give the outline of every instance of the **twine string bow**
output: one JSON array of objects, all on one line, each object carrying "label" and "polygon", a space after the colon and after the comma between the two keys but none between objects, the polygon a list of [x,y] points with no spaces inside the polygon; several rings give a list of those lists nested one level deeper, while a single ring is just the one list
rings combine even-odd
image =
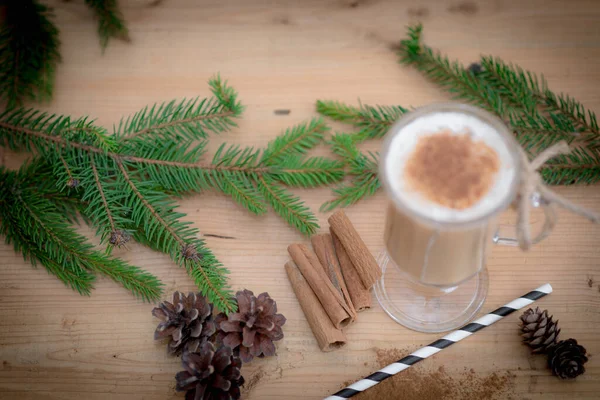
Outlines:
[{"label": "twine string bow", "polygon": [[[559,155],[570,153],[570,149],[566,141],[561,141],[543,151],[534,159],[530,162],[525,151],[521,149],[523,175],[517,203],[517,240],[521,249],[526,250],[533,244],[538,242],[546,237],[554,226],[556,219],[556,206],[562,207],[574,214],[580,215],[594,223],[600,223],[600,214],[576,205],[550,189],[544,182],[538,170],[545,162]],[[536,207],[541,206],[546,216],[545,222],[541,232],[536,237],[532,238],[530,224],[531,206]]]}]

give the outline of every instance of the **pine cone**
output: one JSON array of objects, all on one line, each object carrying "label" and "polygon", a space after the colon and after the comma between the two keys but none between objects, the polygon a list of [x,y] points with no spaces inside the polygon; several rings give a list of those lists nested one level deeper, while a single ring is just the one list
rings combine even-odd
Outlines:
[{"label": "pine cone", "polygon": [[476,75],[480,74],[482,72],[482,68],[481,64],[477,63],[472,63],[468,66],[467,70],[473,74]]},{"label": "pine cone", "polygon": [[558,321],[553,321],[551,316],[549,316],[547,310],[541,311],[537,306],[535,310],[530,308],[521,315],[521,327],[523,340],[525,344],[532,348],[532,353],[547,353],[557,342],[560,331],[558,325]]},{"label": "pine cone", "polygon": [[286,318],[281,314],[277,314],[277,304],[267,293],[263,293],[256,297],[249,289],[237,292],[236,297],[239,309],[237,313],[233,313],[226,317],[222,315],[218,317],[221,321],[218,326],[224,335],[217,335],[217,340],[222,340],[223,344],[234,349],[239,348],[239,353],[243,362],[249,362],[255,357],[271,356],[275,354],[275,346],[273,342],[282,339],[284,335],[281,327],[285,324]]},{"label": "pine cone", "polygon": [[586,349],[582,346],[577,344],[576,339],[570,339],[558,342],[550,351],[548,355],[548,364],[554,375],[555,375],[562,379],[573,379],[585,372],[584,364],[589,360],[586,356]]},{"label": "pine cone", "polygon": [[165,302],[161,303],[158,308],[153,309],[152,314],[161,320],[156,329],[154,336],[155,340],[163,339],[169,337],[171,338],[167,348],[169,354],[180,354],[186,345],[196,347],[213,335],[216,331],[216,325],[212,317],[213,307],[201,294],[190,293],[186,296],[178,291],[173,294],[173,303]]},{"label": "pine cone", "polygon": [[185,349],[182,358],[182,365],[185,370],[176,374],[176,391],[187,391],[185,400],[236,400],[241,398],[240,386],[244,384],[244,379],[241,375],[241,370],[242,363],[238,356],[234,356],[230,347],[223,346],[216,350],[213,344],[207,341],[201,344],[198,354]]}]

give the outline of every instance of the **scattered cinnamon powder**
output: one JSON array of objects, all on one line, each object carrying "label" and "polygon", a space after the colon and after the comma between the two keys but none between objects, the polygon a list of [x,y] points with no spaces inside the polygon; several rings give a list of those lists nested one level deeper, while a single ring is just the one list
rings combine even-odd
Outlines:
[{"label": "scattered cinnamon powder", "polygon": [[242,387],[242,393],[244,397],[245,398],[267,375],[266,371],[261,367],[245,382],[245,383]]},{"label": "scattered cinnamon powder", "polygon": [[[447,372],[443,366],[434,370],[422,365],[416,365],[357,395],[354,399],[361,400],[391,400],[395,399],[410,400],[444,400],[459,399],[482,400],[511,398],[512,382],[515,376],[508,371],[503,373],[496,372],[484,375],[477,374],[473,369],[452,373]],[[377,350],[377,361],[381,368],[399,359],[409,353],[398,349]]]},{"label": "scattered cinnamon powder", "polygon": [[479,201],[490,189],[494,181],[494,176],[499,170],[500,162],[497,153],[484,142],[473,140],[469,132],[462,134],[453,134],[449,131],[443,131],[436,134],[420,138],[405,166],[404,173],[409,187],[418,192],[431,201],[450,208],[459,209],[469,208]]}]

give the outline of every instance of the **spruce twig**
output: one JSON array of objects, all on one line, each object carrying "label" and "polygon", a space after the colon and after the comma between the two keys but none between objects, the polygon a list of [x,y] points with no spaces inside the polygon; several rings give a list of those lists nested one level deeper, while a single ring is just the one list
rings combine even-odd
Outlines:
[{"label": "spruce twig", "polygon": [[[143,110],[126,119],[116,129],[117,136],[109,136],[106,131],[89,123],[87,119],[77,119],[20,109],[8,111],[0,115],[0,140],[15,150],[39,153],[50,166],[47,179],[57,181],[52,190],[62,190],[72,198],[77,207],[66,204],[55,212],[62,211],[64,220],[72,220],[76,210],[80,210],[96,229],[109,254],[112,247],[126,243],[130,236],[170,256],[177,264],[185,268],[204,294],[221,310],[231,313],[234,307],[226,280],[227,272],[198,236],[198,230],[181,220],[184,216],[169,195],[181,196],[189,192],[216,189],[231,197],[234,201],[256,214],[265,213],[267,203],[290,224],[308,236],[318,229],[315,216],[302,202],[281,185],[309,187],[336,182],[344,177],[342,162],[321,157],[306,157],[305,153],[321,141],[328,128],[321,119],[315,119],[289,129],[261,150],[223,144],[209,161],[204,160],[208,132],[220,132],[234,125],[232,118],[241,114],[242,108],[233,90],[217,77],[209,81],[214,97],[183,102],[173,102]],[[84,269],[106,274],[136,293],[143,291],[141,282],[127,284],[127,265],[114,264],[110,272],[95,264],[82,265]],[[62,247],[82,250],[71,255],[85,262],[83,243],[64,241]],[[5,186],[3,195],[8,199],[17,196],[10,186]],[[49,227],[42,228],[51,233]]]},{"label": "spruce twig", "polygon": [[96,14],[98,22],[98,35],[99,33],[101,47],[104,52],[110,39],[113,38],[120,39],[126,41],[130,41],[128,30],[118,5],[117,0],[85,0],[85,2]]},{"label": "spruce twig", "polygon": [[349,134],[338,134],[332,137],[330,142],[333,152],[342,158],[349,167],[349,173],[352,177],[349,184],[342,184],[332,190],[335,198],[323,204],[321,208],[322,211],[329,211],[338,207],[347,207],[355,203],[364,198],[375,194],[380,187],[380,182],[378,176],[378,154],[374,153],[369,153],[366,155],[360,152],[356,146],[354,136]]},{"label": "spruce twig", "polygon": [[362,105],[358,108],[342,103],[335,101],[325,101],[317,100],[317,111],[323,115],[338,121],[348,123],[360,129],[358,133],[352,135],[355,142],[359,142],[369,139],[374,139],[383,137],[394,122],[408,110],[401,106],[378,106]]},{"label": "spruce twig", "polygon": [[600,158],[600,136],[595,114],[585,109],[583,105],[567,95],[553,93],[549,88],[543,76],[539,78],[534,74],[517,66],[505,63],[500,59],[488,56],[481,57],[481,71],[476,73],[466,69],[459,62],[452,62],[446,57],[422,44],[422,25],[408,27],[408,39],[401,41],[400,54],[401,62],[414,66],[435,82],[453,94],[458,99],[465,100],[488,110],[505,120],[511,127],[522,146],[533,156],[563,139],[577,148],[570,156],[564,158],[559,162],[548,163],[541,171],[548,184],[594,183],[600,180],[597,163]]},{"label": "spruce twig", "polygon": [[485,80],[479,78],[457,61],[451,61],[445,56],[422,44],[421,38],[422,34],[422,25],[408,27],[408,38],[401,41],[399,54],[401,63],[414,66],[423,73],[431,80],[453,94],[454,98],[476,104],[503,119],[509,118],[513,111],[505,102],[497,91],[493,90]]},{"label": "spruce twig", "polygon": [[[544,78],[494,57],[482,56],[479,69],[467,68],[422,44],[422,25],[408,27],[407,39],[401,41],[399,56],[402,63],[414,66],[432,80],[450,92],[457,99],[469,102],[484,108],[501,118],[511,127],[522,146],[531,156],[564,139],[575,148],[570,155],[554,158],[541,168],[540,172],[547,184],[561,184],[594,183],[600,181],[600,135],[595,114],[571,97],[563,94],[557,95],[550,90]],[[355,107],[335,101],[319,101],[316,106],[318,112],[335,120],[349,124],[359,129],[359,133],[335,135],[330,142],[334,153],[340,156],[349,167],[350,182],[334,189],[334,199],[323,204],[322,210],[329,210],[339,206],[347,206],[377,191],[380,185],[377,175],[377,155],[360,153],[356,145],[366,139],[382,137],[393,123],[408,110],[400,106],[363,106]]]},{"label": "spruce twig", "polygon": [[75,232],[69,221],[47,196],[57,194],[55,187],[32,184],[38,179],[51,178],[49,172],[42,168],[39,160],[21,167],[19,171],[0,170],[0,233],[6,236],[7,242],[14,244],[15,250],[20,252],[34,263],[38,262],[67,285],[82,294],[89,295],[94,281],[94,272],[104,275],[120,283],[138,297],[148,301],[154,301],[160,298],[162,291],[162,285],[156,277],[118,259],[108,257],[94,250],[92,244],[84,237]]},{"label": "spruce twig", "polygon": [[27,99],[42,101],[50,99],[52,95],[56,65],[60,62],[58,30],[51,21],[52,14],[50,9],[36,0],[7,1],[3,6],[5,13],[0,30],[0,98],[6,100],[9,108],[17,106]]}]

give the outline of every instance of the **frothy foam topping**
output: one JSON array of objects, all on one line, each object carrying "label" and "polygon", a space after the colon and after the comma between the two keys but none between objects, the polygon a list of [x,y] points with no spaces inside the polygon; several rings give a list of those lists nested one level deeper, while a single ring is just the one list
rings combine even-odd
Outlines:
[{"label": "frothy foam topping", "polygon": [[498,157],[494,150],[481,141],[474,141],[468,131],[463,134],[453,134],[449,131],[443,131],[434,135],[421,137],[406,163],[404,171],[404,178],[407,182],[409,187],[418,192],[429,200],[443,206],[454,209],[466,209],[472,207],[488,192],[494,181],[499,168],[499,162]]},{"label": "frothy foam topping", "polygon": [[386,154],[385,166],[390,188],[406,207],[420,215],[439,222],[465,222],[482,217],[496,209],[511,195],[511,185],[516,171],[510,151],[502,136],[492,126],[473,116],[455,112],[440,112],[415,119],[405,126],[395,135]]}]

